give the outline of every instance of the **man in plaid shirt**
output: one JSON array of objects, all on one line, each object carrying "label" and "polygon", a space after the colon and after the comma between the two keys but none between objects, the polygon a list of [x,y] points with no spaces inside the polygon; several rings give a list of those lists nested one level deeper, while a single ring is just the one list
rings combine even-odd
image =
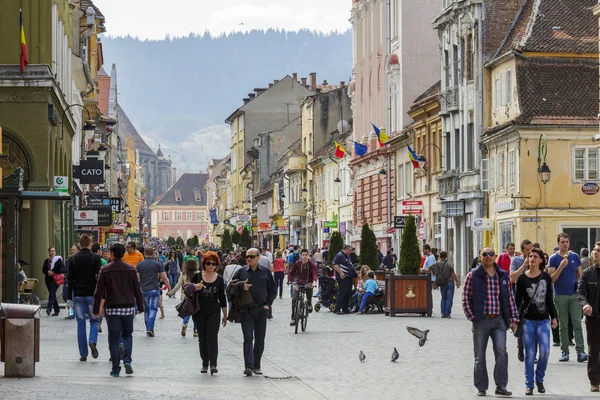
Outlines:
[{"label": "man in plaid shirt", "polygon": [[508,381],[508,355],[506,349],[506,332],[509,326],[512,331],[516,329],[518,321],[518,311],[513,294],[510,288],[510,279],[506,271],[502,270],[495,262],[496,255],[490,247],[482,249],[480,256],[481,264],[467,275],[464,285],[462,304],[467,319],[473,323],[474,357],[474,384],[478,391],[478,396],[485,396],[489,385],[486,361],[486,353],[488,338],[492,339],[494,353],[496,360],[494,371],[494,378],[496,385],[495,395],[508,396],[513,394],[506,389]]}]

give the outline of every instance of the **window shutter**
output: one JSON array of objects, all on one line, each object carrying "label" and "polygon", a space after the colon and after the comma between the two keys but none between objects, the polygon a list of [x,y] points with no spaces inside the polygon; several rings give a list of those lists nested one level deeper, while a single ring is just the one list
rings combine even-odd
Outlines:
[{"label": "window shutter", "polygon": [[504,185],[504,163],[503,154],[499,154],[497,157],[497,163],[498,165],[497,170],[498,170],[497,174],[498,176],[497,187],[503,187]]},{"label": "window shutter", "polygon": [[482,191],[489,191],[489,160],[487,159],[482,159],[481,162],[481,187]]}]

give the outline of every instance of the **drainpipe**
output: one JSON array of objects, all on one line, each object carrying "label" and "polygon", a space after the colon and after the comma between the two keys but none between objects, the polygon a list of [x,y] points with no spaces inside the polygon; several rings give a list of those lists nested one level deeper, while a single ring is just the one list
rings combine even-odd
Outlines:
[{"label": "drainpipe", "polygon": [[391,155],[388,151],[388,155],[387,162],[388,160],[387,171],[387,217],[388,229],[391,225],[391,200],[392,202],[391,195]]},{"label": "drainpipe", "polygon": [[[291,215],[289,211],[290,207],[289,208],[289,204],[291,201],[291,183],[289,178],[284,174],[284,178],[288,183],[288,242],[286,248],[287,246],[288,248],[291,243]],[[284,189],[284,193],[285,195],[285,191]]]},{"label": "drainpipe", "polygon": [[[83,68],[85,76],[87,81],[92,87],[89,91],[85,92],[83,96],[85,98],[96,90],[96,84],[91,75],[91,72],[88,63],[88,55],[89,47],[85,53],[85,57],[83,60]],[[91,30],[89,27],[84,35],[80,40],[80,54],[83,54],[83,48],[88,39],[91,34]]]},{"label": "drainpipe", "polygon": [[[483,23],[485,22],[485,18],[483,6],[481,4],[476,7],[476,19],[479,21],[478,26],[478,77],[477,100],[478,110],[476,114],[478,132],[477,139],[479,143],[481,140],[481,134],[483,130],[483,52],[482,48],[483,28]],[[482,217],[485,215],[485,206],[486,198],[484,198],[479,200],[479,216]],[[478,249],[483,247],[482,245],[488,246],[490,239],[488,231],[487,231],[485,243],[478,242],[476,248]],[[484,156],[482,147],[478,146],[479,152],[479,162]],[[481,184],[481,169],[480,171],[479,180]],[[478,239],[481,240],[481,235],[478,235]]]}]

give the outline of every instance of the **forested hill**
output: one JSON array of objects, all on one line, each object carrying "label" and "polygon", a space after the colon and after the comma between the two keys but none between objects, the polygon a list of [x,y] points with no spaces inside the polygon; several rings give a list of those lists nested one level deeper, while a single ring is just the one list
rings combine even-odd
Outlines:
[{"label": "forested hill", "polygon": [[352,65],[352,32],[324,34],[306,30],[291,32],[270,29],[266,31],[239,32],[213,38],[209,33],[172,39],[168,37],[159,41],[140,40],[132,37],[103,37],[104,67],[109,75],[112,63],[116,63],[118,76],[118,100],[149,145],[155,149],[159,141],[165,155],[170,154],[180,172],[204,169],[210,157],[221,157],[228,152],[229,142],[223,120],[242,103],[242,99],[255,88],[267,86],[269,82],[297,72],[299,77],[308,77],[309,72],[316,72],[319,83],[326,79],[332,84],[350,80]]}]

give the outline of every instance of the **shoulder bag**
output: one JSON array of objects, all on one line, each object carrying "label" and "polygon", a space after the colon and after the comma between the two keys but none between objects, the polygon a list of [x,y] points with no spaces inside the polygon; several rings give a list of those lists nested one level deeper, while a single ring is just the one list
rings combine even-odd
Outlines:
[{"label": "shoulder bag", "polygon": [[533,294],[530,298],[529,302],[525,310],[521,313],[521,310],[519,310],[519,322],[516,329],[513,333],[514,336],[518,338],[522,338],[523,327],[525,318],[525,314],[527,313],[532,301],[535,296],[540,285],[542,274],[540,274],[540,279],[538,279],[536,289],[535,289]]}]

